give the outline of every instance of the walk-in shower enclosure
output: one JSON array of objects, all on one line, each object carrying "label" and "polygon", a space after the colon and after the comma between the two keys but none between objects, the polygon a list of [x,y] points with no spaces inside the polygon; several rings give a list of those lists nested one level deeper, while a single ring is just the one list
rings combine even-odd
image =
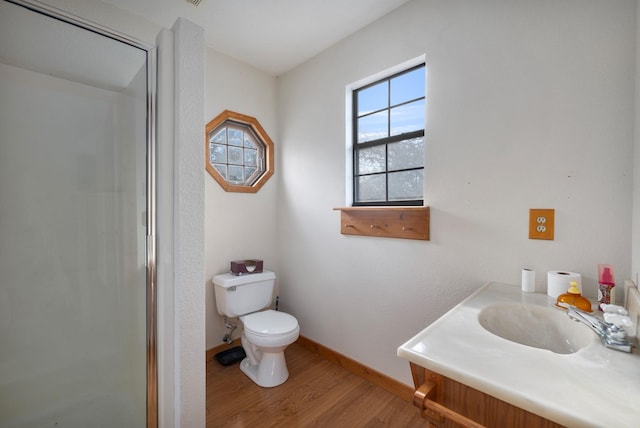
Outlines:
[{"label": "walk-in shower enclosure", "polygon": [[100,29],[55,14],[53,10],[33,10],[33,5],[0,0],[0,427],[144,427],[154,423],[153,365],[154,361],[153,218],[153,51]]}]

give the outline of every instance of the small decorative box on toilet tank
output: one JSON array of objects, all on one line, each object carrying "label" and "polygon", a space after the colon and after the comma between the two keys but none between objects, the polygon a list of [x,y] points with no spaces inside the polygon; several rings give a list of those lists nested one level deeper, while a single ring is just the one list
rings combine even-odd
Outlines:
[{"label": "small decorative box on toilet tank", "polygon": [[263,271],[263,261],[258,259],[253,259],[251,260],[244,260],[232,261],[230,262],[231,268],[231,273],[236,276],[241,275],[255,273],[259,273]]}]

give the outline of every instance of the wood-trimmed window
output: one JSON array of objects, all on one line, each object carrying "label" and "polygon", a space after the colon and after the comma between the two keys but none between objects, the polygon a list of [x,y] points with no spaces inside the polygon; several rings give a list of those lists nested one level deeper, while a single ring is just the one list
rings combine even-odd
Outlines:
[{"label": "wood-trimmed window", "polygon": [[233,192],[256,193],[274,173],[274,162],[273,143],[256,118],[226,110],[206,124],[205,135],[206,159],[206,169],[209,173],[226,191]]}]

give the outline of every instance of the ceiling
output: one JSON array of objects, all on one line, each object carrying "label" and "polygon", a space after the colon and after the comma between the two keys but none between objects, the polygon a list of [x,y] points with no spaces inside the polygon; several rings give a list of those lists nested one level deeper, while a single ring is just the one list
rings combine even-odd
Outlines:
[{"label": "ceiling", "polygon": [[178,17],[183,17],[205,28],[205,43],[211,48],[273,75],[279,75],[304,62],[332,45],[407,2],[409,0],[203,0],[195,7],[190,0],[102,0],[108,3],[143,17],[150,21],[170,29]]}]

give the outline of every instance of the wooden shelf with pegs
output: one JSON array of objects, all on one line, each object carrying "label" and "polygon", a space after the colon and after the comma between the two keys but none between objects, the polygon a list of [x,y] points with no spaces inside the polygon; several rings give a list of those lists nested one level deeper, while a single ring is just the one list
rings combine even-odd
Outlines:
[{"label": "wooden shelf with pegs", "polygon": [[342,207],[333,209],[341,211],[341,233],[345,235],[353,235],[421,240],[429,240],[429,207]]}]

